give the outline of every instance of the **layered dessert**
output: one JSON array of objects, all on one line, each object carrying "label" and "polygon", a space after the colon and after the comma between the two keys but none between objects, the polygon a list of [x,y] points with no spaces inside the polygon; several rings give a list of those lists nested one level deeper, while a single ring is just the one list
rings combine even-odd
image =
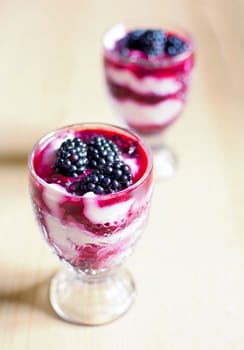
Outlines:
[{"label": "layered dessert", "polygon": [[29,161],[30,173],[30,190],[36,217],[46,240],[60,258],[76,269],[91,273],[98,270],[103,270],[119,264],[130,254],[145,228],[151,195],[152,169],[152,163],[146,146],[133,134],[123,129],[103,124],[80,124],[59,129],[49,134],[38,142],[33,150]]},{"label": "layered dessert", "polygon": [[171,124],[182,112],[185,102],[188,90],[192,68],[194,63],[194,49],[192,39],[187,35],[169,30],[155,29],[141,29],[127,30],[123,25],[118,25],[107,32],[104,38],[104,61],[105,75],[110,98],[116,114],[132,129],[142,135],[150,135],[159,133]]}]

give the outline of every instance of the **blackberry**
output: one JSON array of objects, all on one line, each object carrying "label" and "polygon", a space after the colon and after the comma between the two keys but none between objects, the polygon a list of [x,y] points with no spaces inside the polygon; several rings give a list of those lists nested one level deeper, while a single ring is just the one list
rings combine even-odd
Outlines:
[{"label": "blackberry", "polygon": [[107,163],[111,163],[115,161],[119,160],[120,153],[118,148],[114,142],[113,144],[113,141],[106,138],[102,136],[96,136],[91,139],[87,145],[87,147],[88,167],[92,169],[103,168]]},{"label": "blackberry", "polygon": [[166,38],[165,33],[161,30],[142,30],[138,29],[127,34],[127,38],[126,45],[128,49],[138,50],[143,52],[147,54],[149,56],[156,56],[162,54],[164,51],[164,47]]},{"label": "blackberry", "polygon": [[128,49],[140,50],[140,41],[142,36],[145,32],[146,31],[142,29],[138,29],[128,33],[126,37],[126,45]]},{"label": "blackberry", "polygon": [[55,164],[55,170],[57,174],[59,174],[70,177],[77,177],[82,174],[85,170],[88,162],[87,157],[87,148],[86,144],[82,142],[78,137],[73,139],[68,139],[62,143],[59,149],[58,148],[57,156]]},{"label": "blackberry", "polygon": [[188,46],[183,40],[178,37],[174,36],[169,36],[166,41],[165,44],[165,51],[168,55],[173,56],[180,54],[187,50]]},{"label": "blackberry", "polygon": [[121,55],[127,57],[125,56],[129,56],[129,49],[138,50],[140,50],[139,39],[141,35],[146,31],[142,29],[138,29],[129,33],[124,37],[117,42],[117,47]]},{"label": "blackberry", "polygon": [[75,183],[71,185],[70,191],[74,194],[78,195],[82,195],[88,192],[93,192],[96,194],[104,194],[113,193],[117,192],[126,188],[132,184],[132,174],[129,166],[122,161],[116,161],[112,163],[107,163],[105,167],[95,170]]},{"label": "blackberry", "polygon": [[[122,189],[128,187],[132,182],[132,175],[130,167],[124,162],[120,160],[118,161],[113,162],[115,163],[109,163],[104,167],[102,171],[105,176],[110,178],[112,182],[112,184],[115,179],[119,184],[119,188]],[[117,186],[116,184],[116,188],[117,190]],[[113,190],[113,185],[112,188]]]}]

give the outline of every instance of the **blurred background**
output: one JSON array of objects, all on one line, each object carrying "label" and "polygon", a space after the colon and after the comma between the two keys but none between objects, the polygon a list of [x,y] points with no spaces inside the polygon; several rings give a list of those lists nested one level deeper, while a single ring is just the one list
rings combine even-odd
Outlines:
[{"label": "blurred background", "polygon": [[119,22],[158,24],[172,23],[184,28],[193,33],[197,43],[197,70],[192,103],[199,106],[206,102],[217,112],[214,116],[220,128],[226,123],[233,123],[233,119],[243,116],[243,93],[242,85],[244,74],[243,65],[243,1],[213,0],[200,1],[196,0],[147,1],[133,2],[127,1],[115,2],[111,0],[97,1],[87,0],[61,1],[1,0],[0,5],[0,117],[1,124],[0,137],[0,154],[27,152],[37,137],[49,130],[62,124],[91,119],[109,121],[112,113],[105,98],[101,59],[101,39],[104,31],[114,24]]},{"label": "blurred background", "polygon": [[[5,350],[36,349],[65,349],[79,346],[85,349],[196,350],[244,350],[243,326],[244,322],[244,221],[243,217],[244,199],[244,88],[244,0],[143,0],[139,1],[85,0],[0,0],[0,7],[0,208],[0,348]],[[34,219],[28,194],[26,156],[36,139],[52,129],[67,123],[91,121],[115,122],[114,116],[106,97],[102,66],[102,36],[105,30],[118,22],[160,25],[172,23],[184,28],[193,34],[197,45],[197,61],[188,102],[184,113],[166,134],[168,143],[174,147],[180,159],[176,177],[156,185],[149,224],[144,238],[129,264],[138,285],[137,302],[126,316],[108,326],[96,328],[74,327],[56,319],[48,303],[48,286],[52,273],[60,266],[42,240]],[[19,157],[23,162],[16,162]]]}]

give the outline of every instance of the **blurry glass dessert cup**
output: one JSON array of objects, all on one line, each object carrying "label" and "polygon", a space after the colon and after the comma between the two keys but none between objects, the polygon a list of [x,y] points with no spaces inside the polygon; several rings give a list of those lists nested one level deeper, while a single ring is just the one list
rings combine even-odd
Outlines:
[{"label": "blurry glass dessert cup", "polygon": [[194,64],[195,47],[192,37],[185,32],[168,29],[138,29],[128,28],[123,25],[116,25],[105,33],[103,40],[103,51],[104,69],[108,93],[113,109],[121,122],[142,137],[150,146],[153,152],[155,164],[155,172],[157,177],[166,178],[171,176],[175,169],[175,158],[165,144],[164,139],[165,130],[174,123],[177,118],[182,114],[186,101],[191,79],[192,71]]},{"label": "blurry glass dessert cup", "polygon": [[50,284],[50,300],[53,308],[60,317],[68,321],[79,324],[96,325],[110,322],[125,313],[133,302],[135,297],[135,285],[130,273],[121,265],[133,251],[145,228],[149,211],[152,189],[152,159],[149,148],[133,133],[121,128],[105,124],[88,123],[63,127],[48,134],[36,143],[29,156],[29,176],[30,192],[35,215],[45,241],[66,267],[55,275]]}]

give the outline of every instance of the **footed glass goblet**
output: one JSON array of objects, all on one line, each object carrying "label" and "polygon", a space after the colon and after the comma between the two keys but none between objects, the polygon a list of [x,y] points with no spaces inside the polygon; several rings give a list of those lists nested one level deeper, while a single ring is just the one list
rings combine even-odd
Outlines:
[{"label": "footed glass goblet", "polygon": [[149,145],[153,151],[156,178],[168,178],[175,172],[176,158],[164,143],[165,130],[174,123],[182,113],[185,105],[195,59],[195,47],[192,37],[184,32],[172,29],[146,28],[128,28],[122,25],[116,25],[105,33],[103,40],[103,55],[104,69],[108,94],[113,108],[120,121],[143,138]]},{"label": "footed glass goblet", "polygon": [[109,322],[119,317],[129,309],[135,298],[135,287],[132,275],[121,265],[133,251],[145,228],[149,211],[152,189],[152,159],[150,151],[140,138],[131,132],[115,126],[104,124],[87,123],[62,127],[46,135],[37,142],[29,155],[29,175],[30,193],[36,219],[46,242],[52,250],[64,264],[64,268],[53,277],[50,287],[50,301],[53,308],[60,317],[67,321],[79,324],[97,325]]}]

